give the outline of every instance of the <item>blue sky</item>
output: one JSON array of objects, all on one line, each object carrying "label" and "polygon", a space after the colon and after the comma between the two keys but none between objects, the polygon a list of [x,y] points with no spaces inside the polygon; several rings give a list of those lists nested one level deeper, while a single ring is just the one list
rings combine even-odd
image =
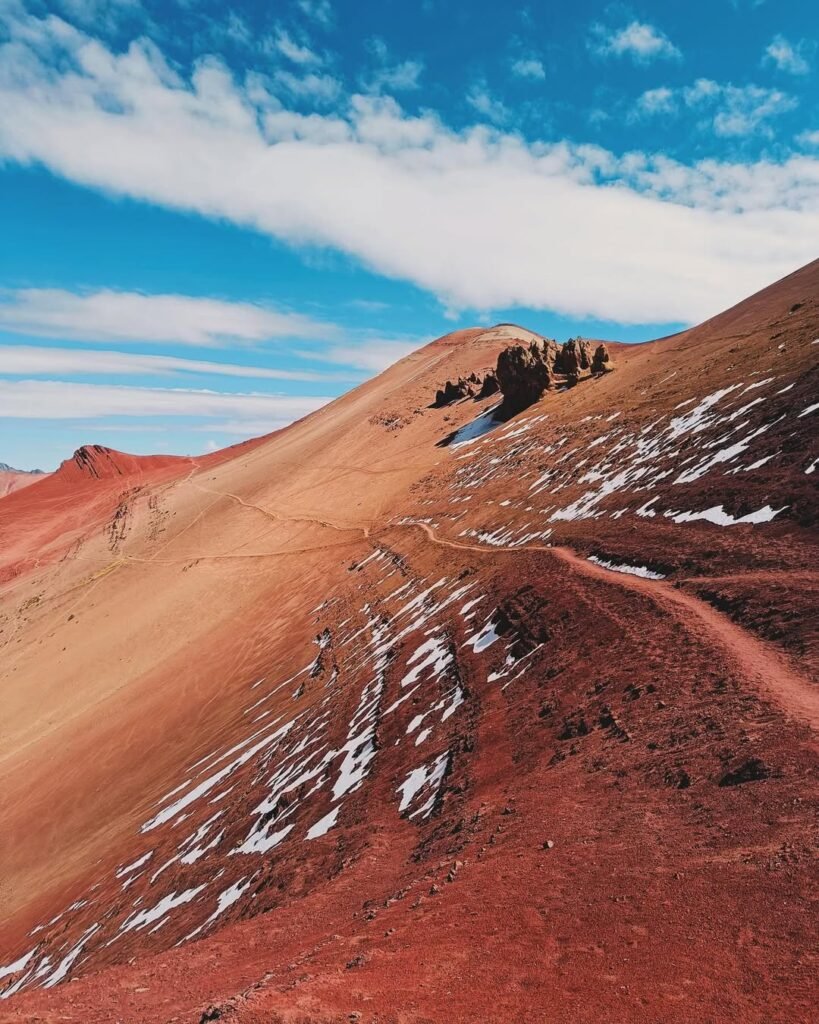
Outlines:
[{"label": "blue sky", "polygon": [[0,1],[0,462],[51,469],[82,443],[100,443],[135,452],[197,453],[273,429],[319,406],[413,348],[456,327],[511,319],[562,340],[572,334],[642,341],[704,318],[819,255],[819,28],[811,5],[801,0],[736,0],[502,5],[463,0],[284,0],[274,3],[125,0]]}]

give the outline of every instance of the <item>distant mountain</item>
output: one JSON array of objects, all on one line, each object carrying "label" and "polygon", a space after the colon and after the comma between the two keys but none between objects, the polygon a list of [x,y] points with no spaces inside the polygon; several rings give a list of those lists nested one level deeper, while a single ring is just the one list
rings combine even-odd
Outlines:
[{"label": "distant mountain", "polygon": [[19,470],[5,463],[0,462],[0,498],[34,483],[48,475],[44,471],[37,469],[29,471]]},{"label": "distant mountain", "polygon": [[27,471],[18,469],[0,461],[0,472],[5,472],[23,474],[44,475],[45,471],[38,469]]}]

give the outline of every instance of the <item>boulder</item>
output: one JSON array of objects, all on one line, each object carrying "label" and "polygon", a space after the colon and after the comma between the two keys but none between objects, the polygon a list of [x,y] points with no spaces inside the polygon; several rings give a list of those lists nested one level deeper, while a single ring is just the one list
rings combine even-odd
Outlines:
[{"label": "boulder", "polygon": [[614,369],[606,344],[600,343],[595,350],[591,366],[591,371],[593,375],[601,375]]},{"label": "boulder", "polygon": [[501,389],[495,372],[489,371],[485,376],[482,383],[481,388],[476,397],[479,400],[496,394]]},{"label": "boulder", "polygon": [[593,359],[593,355],[591,345],[587,340],[579,338],[577,340],[580,349],[581,357],[581,368],[590,370]]}]

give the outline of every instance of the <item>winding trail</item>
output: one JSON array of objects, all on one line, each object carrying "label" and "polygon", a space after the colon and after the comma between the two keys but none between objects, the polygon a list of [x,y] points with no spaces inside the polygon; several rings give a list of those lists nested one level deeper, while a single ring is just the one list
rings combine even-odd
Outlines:
[{"label": "winding trail", "polygon": [[772,697],[784,711],[808,725],[815,731],[819,731],[819,688],[793,670],[782,656],[766,644],[738,626],[707,603],[667,583],[614,572],[587,560],[568,547],[535,545],[516,548],[469,545],[441,538],[427,523],[404,524],[421,530],[431,542],[444,547],[488,554],[519,554],[535,551],[545,552],[557,558],[577,573],[648,597],[674,617],[690,622],[692,618],[699,621],[707,635],[725,650],[746,678],[761,692]]},{"label": "winding trail", "polygon": [[727,651],[747,679],[753,681],[760,690],[773,696],[777,703],[794,717],[806,722],[815,731],[819,731],[819,688],[790,668],[783,656],[720,613],[709,604],[670,584],[612,572],[579,556],[573,550],[563,547],[554,547],[554,554],[573,569],[587,576],[646,595],[673,615],[682,618],[699,620],[706,633]]},{"label": "winding trail", "polygon": [[[561,561],[576,573],[647,597],[669,614],[688,623],[698,621],[705,634],[725,651],[746,679],[762,694],[772,697],[784,711],[819,733],[819,688],[791,668],[786,659],[767,644],[741,628],[706,602],[668,583],[615,572],[587,560],[567,547],[537,544],[518,547],[475,545],[443,538],[427,523],[386,523],[383,529],[406,528],[420,530],[430,542],[442,547],[490,556],[503,555],[523,555],[541,551]],[[216,491],[194,484],[199,489],[230,498],[242,506],[256,511],[275,521],[309,522],[340,532],[358,532],[365,539],[371,539],[371,525],[343,525],[307,514],[299,516],[287,515],[247,501],[233,493]]]},{"label": "winding trail", "polygon": [[318,525],[341,532],[352,532],[361,533],[366,539],[369,535],[370,531],[369,526],[351,525],[341,525],[329,520],[324,520],[310,514],[300,516],[281,513],[276,510],[247,501],[240,496],[231,492],[214,490],[203,486],[192,481],[192,485],[199,490],[216,496],[229,498],[243,507],[256,511],[275,522],[306,522]]}]

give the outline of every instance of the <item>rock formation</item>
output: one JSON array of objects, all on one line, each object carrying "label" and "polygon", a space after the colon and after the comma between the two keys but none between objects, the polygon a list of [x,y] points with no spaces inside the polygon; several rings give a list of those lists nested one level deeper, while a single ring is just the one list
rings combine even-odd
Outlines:
[{"label": "rock formation", "polygon": [[607,348],[604,344],[599,344],[593,354],[589,341],[578,337],[569,339],[561,346],[549,339],[511,346],[499,353],[496,376],[504,398],[498,413],[498,418],[509,418],[540,399],[545,391],[560,384],[574,386],[585,377],[602,374],[614,369]]},{"label": "rock formation", "polygon": [[609,372],[614,369],[606,344],[601,343],[597,347],[594,353],[591,366],[591,371],[593,375],[598,375]]},{"label": "rock formation", "polygon": [[560,350],[553,340],[532,341],[529,345],[515,345],[503,350],[499,355],[496,372],[498,383],[504,397],[499,413],[500,418],[508,418],[539,400],[545,391],[555,385],[555,362]]},{"label": "rock formation", "polygon": [[555,368],[558,372],[566,375],[568,385],[575,385],[584,373],[591,371],[592,359],[591,347],[588,341],[579,337],[569,339],[563,346],[556,360]]},{"label": "rock formation", "polygon": [[497,379],[490,370],[483,379],[474,371],[467,376],[459,378],[455,381],[446,381],[444,387],[437,390],[435,400],[432,407],[439,408],[468,397],[483,398],[496,393],[499,389]]},{"label": "rock formation", "polygon": [[442,407],[464,398],[472,396],[475,392],[473,383],[468,379],[460,378],[456,381],[447,381],[442,389],[437,389],[434,407]]},{"label": "rock formation", "polygon": [[489,371],[484,377],[481,388],[476,397],[478,400],[486,398],[498,393],[500,386],[495,372]]}]

